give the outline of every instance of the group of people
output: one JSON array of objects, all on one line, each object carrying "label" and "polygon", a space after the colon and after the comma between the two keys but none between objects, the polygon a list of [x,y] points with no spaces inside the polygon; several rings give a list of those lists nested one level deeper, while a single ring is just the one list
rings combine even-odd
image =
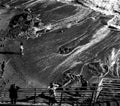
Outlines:
[{"label": "group of people", "polygon": [[[51,83],[50,84],[48,87],[48,92],[50,97],[49,101],[49,105],[51,106],[55,103],[57,102],[55,98],[56,98],[57,94],[56,89],[60,87],[60,85],[59,84]],[[19,87],[14,84],[12,84],[9,89],[9,95],[11,102],[11,104],[16,104],[18,96],[17,91],[18,93]],[[81,76],[81,90],[86,90],[87,88],[87,82],[83,76]]]}]

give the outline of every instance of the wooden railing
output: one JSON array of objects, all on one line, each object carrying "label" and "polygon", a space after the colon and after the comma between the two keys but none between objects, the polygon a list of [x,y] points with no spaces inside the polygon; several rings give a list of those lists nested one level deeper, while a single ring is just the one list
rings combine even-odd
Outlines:
[{"label": "wooden railing", "polygon": [[[113,84],[114,83],[109,84],[107,83],[103,83],[103,85],[101,85],[102,89],[99,94],[96,101],[94,101],[95,99],[98,87],[92,86],[87,87],[87,90],[81,90],[81,88],[60,88],[56,90],[57,94],[55,97],[56,101],[57,101],[56,104],[59,104],[57,105],[61,106],[61,104],[69,104],[73,106],[76,104],[76,105],[80,105],[81,104],[83,106],[92,105],[90,106],[100,103],[114,101],[120,101],[120,85],[119,83]],[[51,98],[48,92],[48,89],[38,88],[20,88],[18,92],[18,101],[16,102],[23,102],[35,104],[36,103],[43,103],[42,105],[44,106],[43,104],[49,104]],[[0,102],[5,103],[10,103],[9,94],[8,89],[5,89],[0,92]]]},{"label": "wooden railing", "polygon": [[[77,104],[81,104],[86,100],[90,100],[88,101],[90,104],[92,99],[92,95],[94,91],[95,90],[90,90],[92,89],[88,87],[87,90],[79,90],[81,89],[75,90],[75,88],[61,90],[60,87],[57,91],[56,89],[57,95],[55,97],[56,100],[58,105],[60,106],[62,104],[68,104],[72,105]],[[17,102],[21,102],[34,103],[32,104],[37,103],[47,103],[45,104],[49,103],[50,95],[49,97],[48,89],[34,88],[35,89],[29,88],[30,89],[22,88],[20,90],[19,88],[18,94],[18,98]],[[0,100],[0,102],[6,103],[10,103],[9,94],[8,89],[4,89],[1,93]],[[87,104],[87,102],[85,103]],[[45,100],[42,100],[43,99]]]}]

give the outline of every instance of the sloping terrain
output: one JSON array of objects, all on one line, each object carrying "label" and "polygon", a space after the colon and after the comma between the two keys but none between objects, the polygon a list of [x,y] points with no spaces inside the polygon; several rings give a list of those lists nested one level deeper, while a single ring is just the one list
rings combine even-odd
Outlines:
[{"label": "sloping terrain", "polygon": [[[116,59],[110,58],[112,50],[115,49],[115,54],[119,53],[119,36],[120,32],[113,28],[109,28],[107,22],[115,16],[111,15],[105,15],[98,11],[96,11],[88,7],[81,5],[82,4],[76,5],[62,2],[50,1],[47,0],[43,2],[38,0],[32,1],[24,1],[14,0],[16,1],[11,1],[7,3],[9,6],[4,5],[1,10],[2,10],[0,18],[1,18],[0,23],[0,29],[4,30],[2,34],[1,33],[1,38],[6,37],[6,39],[4,42],[5,46],[0,53],[4,55],[6,60],[11,59],[8,65],[13,68],[10,69],[6,67],[6,72],[3,79],[8,85],[13,82],[17,84],[22,87],[47,87],[50,82],[57,82],[64,86],[64,73],[70,73],[74,75],[82,75],[91,83],[99,79],[102,72],[105,76],[106,73],[98,70],[100,69],[95,69],[96,72],[92,72],[86,67],[88,63],[94,62],[101,61],[102,64],[105,64],[108,57],[110,62],[107,63],[108,66],[112,65],[110,64],[119,60],[119,55],[116,55]],[[27,14],[32,14],[31,18],[38,17],[41,22],[42,26],[33,26],[31,19],[26,26],[26,15],[25,20],[17,22],[11,21],[11,19],[15,20],[14,19],[15,14],[22,14],[25,9],[30,8],[30,12],[27,10]],[[20,42],[23,42],[24,50],[24,54],[22,57],[20,54]],[[118,71],[114,71],[116,72],[108,75],[110,77],[118,77]],[[34,34],[29,31],[32,27],[34,31],[36,28],[37,30]],[[51,25],[52,28],[46,29],[47,25]],[[19,37],[21,30],[24,35]],[[4,20],[5,28],[1,26]],[[78,81],[74,80],[71,85],[76,83]],[[29,39],[27,39],[28,33],[30,33]],[[10,21],[13,25],[9,25]],[[36,37],[36,32],[39,33]],[[13,77],[13,80],[8,78]],[[13,73],[10,76],[11,71]],[[14,74],[16,76],[11,76]],[[110,66],[112,67],[115,65]]]}]

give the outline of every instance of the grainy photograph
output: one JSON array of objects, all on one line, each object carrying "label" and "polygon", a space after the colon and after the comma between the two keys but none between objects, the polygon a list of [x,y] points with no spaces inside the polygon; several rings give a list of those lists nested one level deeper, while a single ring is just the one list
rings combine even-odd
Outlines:
[{"label": "grainy photograph", "polygon": [[120,0],[0,0],[0,106],[68,106],[120,106]]}]

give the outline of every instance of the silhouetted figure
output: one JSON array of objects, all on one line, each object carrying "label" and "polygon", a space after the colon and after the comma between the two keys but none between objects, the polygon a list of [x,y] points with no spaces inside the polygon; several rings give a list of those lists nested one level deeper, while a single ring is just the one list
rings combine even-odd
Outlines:
[{"label": "silhouetted figure", "polygon": [[87,84],[88,84],[84,77],[81,75],[80,78],[81,78],[81,82],[82,86],[80,87],[82,87],[81,90],[87,90]]},{"label": "silhouetted figure", "polygon": [[1,78],[5,70],[5,64],[6,64],[4,60],[1,65]]},{"label": "silhouetted figure", "polygon": [[5,60],[1,63],[0,64],[1,64],[1,68],[0,77],[4,77],[3,76],[5,69],[6,65],[10,62],[11,58],[6,62]]},{"label": "silhouetted figure", "polygon": [[22,41],[20,44],[20,54],[23,55],[24,55],[24,49]]},{"label": "silhouetted figure", "polygon": [[18,86],[15,86],[15,84],[12,84],[10,87],[9,92],[9,96],[11,100],[11,104],[16,104],[17,99],[18,97],[17,92],[19,88]]}]

